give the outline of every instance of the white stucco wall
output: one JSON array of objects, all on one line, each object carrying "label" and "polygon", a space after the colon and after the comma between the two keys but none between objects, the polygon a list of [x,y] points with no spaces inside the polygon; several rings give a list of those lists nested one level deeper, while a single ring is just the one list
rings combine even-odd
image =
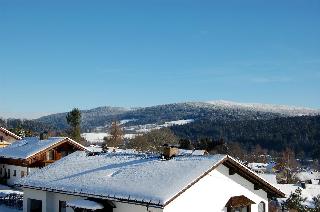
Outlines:
[{"label": "white stucco wall", "polygon": [[[14,185],[17,181],[17,180],[21,179],[21,171],[24,171],[24,175],[26,176],[28,171],[27,169],[29,168],[25,167],[17,166],[14,165],[0,164],[0,166],[2,169],[2,173],[1,177],[4,176],[5,173],[8,173],[8,169],[10,169],[10,178],[7,179],[7,184],[10,185]],[[16,172],[16,176],[14,176],[14,169]]]},{"label": "white stucco wall", "polygon": [[254,185],[248,181],[237,174],[229,176],[228,168],[222,165],[218,167],[187,190],[178,197],[164,208],[164,212],[181,212],[179,211],[188,212],[200,211],[203,212],[210,211],[210,212],[214,211],[218,212],[227,211],[225,206],[229,199],[233,196],[238,196],[243,195],[250,199],[256,203],[252,205],[251,210],[253,212],[258,212],[258,204],[262,201],[264,201],[266,205],[266,212],[268,203],[267,193],[262,190],[254,190]]},{"label": "white stucco wall", "polygon": [[[8,169],[10,169],[10,177],[11,178],[7,179],[7,184],[11,186],[15,184],[20,178],[21,180],[21,171],[24,171],[24,176],[26,176],[31,173],[39,169],[40,168],[31,168],[18,166],[5,164],[0,164],[0,168],[2,168],[2,172],[0,176],[1,177],[8,173]],[[16,176],[14,176],[14,170],[16,170]]]},{"label": "white stucco wall", "polygon": [[[85,197],[69,195],[57,193],[43,191],[39,190],[29,189],[25,188],[24,190],[23,188],[24,193],[23,212],[28,212],[28,199],[32,199],[41,200],[42,202],[42,211],[45,212],[59,212],[59,201],[68,201],[78,199],[86,199]],[[117,212],[151,212],[162,212],[162,209],[154,208],[148,208],[145,206],[130,204],[119,202],[114,202],[116,208],[112,211]],[[67,207],[67,212],[73,212],[72,208]]]},{"label": "white stucco wall", "polygon": [[[24,188],[23,190],[24,194],[23,207],[23,212],[27,212],[28,210],[28,199],[42,200],[42,211],[45,212],[59,212],[59,200],[62,201],[68,201],[76,199],[84,199],[84,198],[76,196],[69,195],[56,193],[38,190]],[[73,212],[72,208],[67,208],[67,212]]]}]

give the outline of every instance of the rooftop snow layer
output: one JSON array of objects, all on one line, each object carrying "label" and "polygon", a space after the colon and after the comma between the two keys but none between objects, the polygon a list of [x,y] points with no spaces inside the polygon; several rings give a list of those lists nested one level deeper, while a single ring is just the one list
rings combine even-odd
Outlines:
[{"label": "rooftop snow layer", "polygon": [[176,157],[170,160],[160,160],[159,157],[142,154],[118,153],[110,153],[93,156],[86,156],[85,152],[76,152],[26,177],[21,179],[20,184],[26,187],[33,187],[51,190],[51,189],[66,192],[106,197],[107,198],[122,199],[163,205],[181,191],[225,158],[225,155],[201,156]]},{"label": "rooftop snow layer", "polygon": [[31,156],[41,151],[46,149],[55,144],[67,138],[68,137],[51,137],[45,140],[41,140],[40,141],[38,137],[27,137],[22,140],[17,141],[10,145],[4,148],[0,149],[0,157],[16,159],[26,159]]}]

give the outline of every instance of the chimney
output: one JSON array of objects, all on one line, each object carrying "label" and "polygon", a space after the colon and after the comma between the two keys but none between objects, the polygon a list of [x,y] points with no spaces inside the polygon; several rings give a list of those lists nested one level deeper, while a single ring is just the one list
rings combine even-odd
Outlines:
[{"label": "chimney", "polygon": [[40,140],[45,140],[49,138],[48,132],[44,132],[40,133]]},{"label": "chimney", "polygon": [[164,158],[168,160],[169,159],[173,157],[178,155],[179,151],[180,150],[176,147],[170,146],[165,144],[163,147],[163,154]]}]

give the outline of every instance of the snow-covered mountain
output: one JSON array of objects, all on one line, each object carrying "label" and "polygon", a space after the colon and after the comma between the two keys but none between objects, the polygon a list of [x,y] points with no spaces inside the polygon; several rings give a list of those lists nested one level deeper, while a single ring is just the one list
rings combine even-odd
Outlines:
[{"label": "snow-covered mountain", "polygon": [[216,107],[232,109],[246,110],[257,111],[275,113],[277,113],[288,116],[295,116],[314,115],[318,115],[320,114],[320,110],[313,109],[309,108],[292,106],[282,105],[265,104],[257,103],[241,103],[230,101],[221,100],[217,100],[215,101],[211,101],[205,102],[211,104]]},{"label": "snow-covered mountain", "polygon": [[[93,131],[97,129],[102,129],[108,126],[114,120],[122,121],[123,126],[128,127],[132,126],[155,125],[164,125],[169,122],[180,120],[207,120],[223,122],[232,121],[255,120],[268,120],[280,117],[305,116],[312,116],[320,114],[320,110],[306,108],[278,105],[273,105],[253,103],[240,103],[221,100],[216,101],[200,102],[190,102],[159,105],[148,107],[129,109],[117,107],[101,107],[82,111],[82,129],[87,132]],[[66,113],[59,113],[39,118],[37,121],[47,124],[53,125],[59,129],[64,129],[68,126],[65,119]]]}]

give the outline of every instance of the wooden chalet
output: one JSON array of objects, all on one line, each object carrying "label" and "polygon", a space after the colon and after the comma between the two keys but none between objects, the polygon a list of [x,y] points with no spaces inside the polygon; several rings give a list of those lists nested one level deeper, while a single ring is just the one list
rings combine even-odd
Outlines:
[{"label": "wooden chalet", "polygon": [[19,136],[6,129],[2,127],[0,127],[0,148],[3,148],[9,145],[18,140],[19,140],[23,139]]},{"label": "wooden chalet", "polygon": [[37,169],[41,168],[58,160],[67,155],[72,153],[76,151],[80,151],[87,150],[85,147],[73,140],[67,137],[54,137],[43,139],[38,138],[35,137],[25,138],[10,145],[4,148],[0,149],[0,177],[7,180],[8,185],[13,185],[19,179],[27,175],[31,172]]}]

